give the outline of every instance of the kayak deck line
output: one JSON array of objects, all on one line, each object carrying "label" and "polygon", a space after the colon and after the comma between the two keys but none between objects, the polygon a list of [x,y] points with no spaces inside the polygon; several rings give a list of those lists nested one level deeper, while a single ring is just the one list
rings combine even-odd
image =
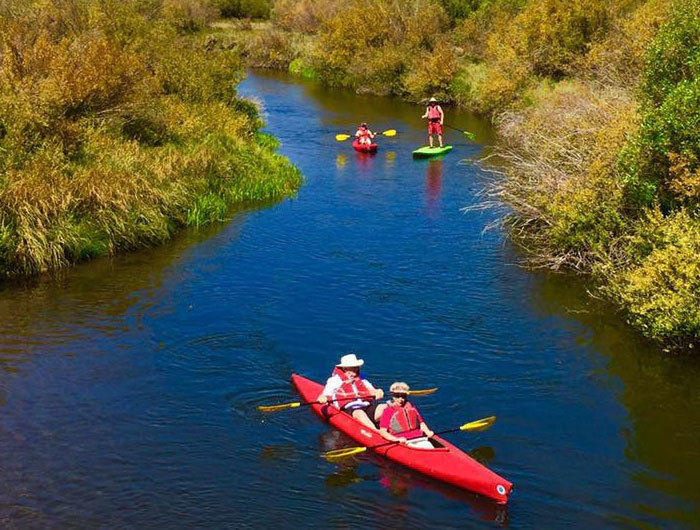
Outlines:
[{"label": "kayak deck line", "polygon": [[[425,475],[459,488],[480,494],[501,504],[505,504],[512,489],[512,483],[501,477],[478,462],[454,445],[437,435],[430,440],[434,448],[421,448],[400,444],[385,445],[387,441],[377,432],[373,432],[351,416],[328,404],[315,404],[310,407],[323,420],[373,452]],[[323,385],[293,373],[291,379],[293,384],[303,398],[308,401],[315,400],[323,389]]]}]

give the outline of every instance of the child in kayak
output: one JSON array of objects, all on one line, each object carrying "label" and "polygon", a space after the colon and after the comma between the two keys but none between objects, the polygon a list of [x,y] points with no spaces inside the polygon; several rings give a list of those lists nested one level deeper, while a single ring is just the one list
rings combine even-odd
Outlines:
[{"label": "child in kayak", "polygon": [[379,418],[380,434],[389,441],[410,445],[410,447],[431,449],[435,448],[428,439],[434,435],[433,431],[429,429],[418,411],[407,399],[410,388],[405,382],[395,382],[390,386],[391,401],[381,404],[377,407],[376,414]]},{"label": "child in kayak", "polygon": [[429,103],[423,116],[422,117],[423,119],[428,118],[428,124],[429,146],[433,148],[433,135],[437,135],[438,137],[440,147],[443,147],[442,132],[442,127],[444,120],[444,114],[443,110],[434,97],[430,97]]},{"label": "child in kayak", "polygon": [[355,137],[358,138],[359,143],[365,145],[370,145],[375,137],[375,133],[368,129],[368,124],[363,122],[355,133]]},{"label": "child in kayak", "polygon": [[326,385],[317,399],[320,403],[327,403],[331,401],[334,406],[350,414],[368,428],[376,431],[377,429],[371,418],[374,418],[377,405],[376,399],[380,399],[385,395],[381,389],[375,389],[370,382],[360,377],[360,367],[364,364],[364,360],[357,358],[355,354],[348,354],[341,357],[340,363],[335,366],[332,376],[328,379]]}]

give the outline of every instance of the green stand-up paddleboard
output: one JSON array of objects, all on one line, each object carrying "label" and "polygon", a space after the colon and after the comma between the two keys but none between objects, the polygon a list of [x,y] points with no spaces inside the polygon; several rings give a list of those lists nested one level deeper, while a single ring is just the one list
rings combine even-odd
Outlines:
[{"label": "green stand-up paddleboard", "polygon": [[452,150],[454,148],[450,145],[446,145],[442,147],[426,147],[428,146],[421,147],[413,151],[413,158],[423,158],[436,156],[444,154]]}]

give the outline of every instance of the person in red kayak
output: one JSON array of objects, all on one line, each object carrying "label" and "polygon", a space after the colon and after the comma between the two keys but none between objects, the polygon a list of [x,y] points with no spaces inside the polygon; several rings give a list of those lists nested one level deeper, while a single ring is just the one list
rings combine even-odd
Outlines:
[{"label": "person in red kayak", "polygon": [[374,139],[376,135],[369,129],[367,123],[363,123],[359,127],[355,134],[355,137],[358,138],[359,143],[365,145],[369,145],[372,143],[372,139]]},{"label": "person in red kayak", "polygon": [[444,120],[444,111],[438,103],[435,97],[431,97],[425,113],[422,117],[424,119],[428,118],[428,124],[429,146],[433,148],[433,135],[437,135],[440,147],[443,147],[442,132],[442,127]]},{"label": "person in red kayak", "polygon": [[407,400],[410,388],[406,382],[394,382],[390,388],[391,400],[377,407],[376,414],[379,418],[380,434],[389,441],[402,443],[417,448],[435,448],[428,439],[434,436],[434,432],[429,429],[418,410]]},{"label": "person in red kayak", "polygon": [[355,354],[342,355],[339,363],[335,367],[323,390],[316,400],[322,403],[332,402],[334,406],[350,414],[364,425],[376,431],[377,427],[372,420],[375,416],[375,411],[377,407],[376,399],[381,399],[384,395],[383,390],[374,388],[370,382],[360,377],[360,367],[364,364],[364,360],[357,358]]}]

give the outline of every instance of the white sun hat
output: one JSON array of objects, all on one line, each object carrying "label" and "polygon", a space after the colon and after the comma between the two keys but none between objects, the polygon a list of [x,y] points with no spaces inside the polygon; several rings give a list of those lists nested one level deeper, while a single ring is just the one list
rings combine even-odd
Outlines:
[{"label": "white sun hat", "polygon": [[437,102],[437,99],[435,97],[431,97],[429,100],[429,102]]},{"label": "white sun hat", "polygon": [[360,367],[364,364],[364,360],[357,358],[355,354],[346,354],[341,357],[340,362],[335,366],[342,368],[347,368]]}]

